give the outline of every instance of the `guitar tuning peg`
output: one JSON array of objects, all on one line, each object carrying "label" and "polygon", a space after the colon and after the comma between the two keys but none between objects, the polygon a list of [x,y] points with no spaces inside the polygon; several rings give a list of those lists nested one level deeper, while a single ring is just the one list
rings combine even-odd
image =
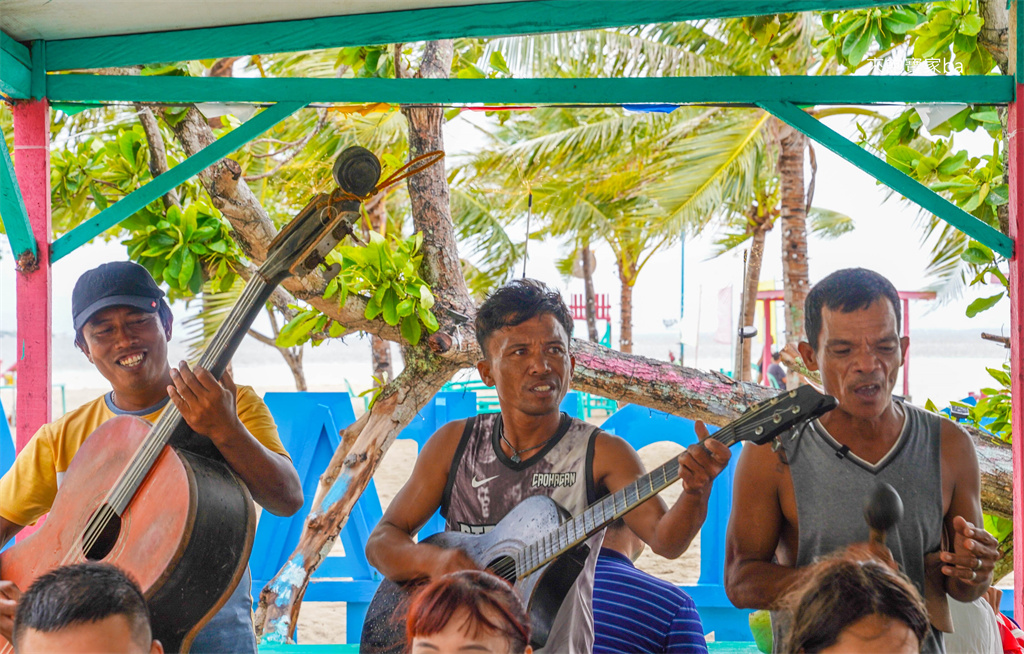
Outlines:
[{"label": "guitar tuning peg", "polygon": [[325,271],[323,274],[324,282],[328,283],[332,280],[339,274],[341,270],[341,266],[339,263],[335,262],[326,267]]}]

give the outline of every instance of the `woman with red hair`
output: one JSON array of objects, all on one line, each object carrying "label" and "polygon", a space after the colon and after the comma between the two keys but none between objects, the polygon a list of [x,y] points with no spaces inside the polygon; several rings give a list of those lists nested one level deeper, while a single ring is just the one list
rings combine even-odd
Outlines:
[{"label": "woman with red hair", "polygon": [[529,644],[530,630],[526,613],[521,601],[509,584],[496,576],[483,571],[461,571],[443,576],[426,585],[412,600],[407,621],[407,642],[411,644],[411,654],[452,654],[469,652],[484,654],[533,654]]}]

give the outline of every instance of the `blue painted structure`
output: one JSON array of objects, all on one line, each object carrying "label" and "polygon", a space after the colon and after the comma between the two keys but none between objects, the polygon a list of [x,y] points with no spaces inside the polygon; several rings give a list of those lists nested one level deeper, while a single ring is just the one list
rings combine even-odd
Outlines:
[{"label": "blue painted structure", "polygon": [[[264,512],[259,523],[250,562],[255,595],[280,570],[295,547],[315,495],[318,482],[340,440],[339,431],[355,420],[349,393],[267,393],[264,398],[277,423],[283,444],[292,456],[302,482],[305,504],[296,515],[285,519]],[[357,643],[368,604],[382,577],[366,560],[364,550],[367,537],[382,515],[380,500],[372,480],[355,505],[340,536],[345,555],[328,557],[313,575],[304,598],[309,601],[346,601],[346,641]],[[710,499],[708,517],[701,534],[701,574],[697,585],[683,587],[694,599],[700,610],[706,632],[714,630],[720,640],[750,640],[746,611],[733,608],[726,597],[722,583],[726,533],[736,456],[716,483]],[[634,405],[627,405],[606,420],[602,428],[627,440],[637,449],[662,440],[686,446],[696,441],[693,421]],[[477,397],[473,391],[439,392],[397,438],[414,440],[420,448],[442,424],[477,414]],[[565,397],[560,408],[570,415],[577,416],[581,402],[575,390]],[[444,522],[437,512],[419,533],[422,538],[443,530]]]},{"label": "blue painted structure", "polygon": [[[724,563],[726,530],[732,502],[733,478],[741,444],[732,447],[733,455],[728,466],[715,481],[709,501],[708,515],[700,533],[701,550],[700,573],[697,585],[680,587],[694,599],[700,613],[705,633],[714,631],[717,639],[731,641],[751,639],[747,616],[752,611],[735,608],[726,596],[724,589]],[[625,405],[602,424],[603,430],[624,438],[637,450],[656,442],[674,442],[685,447],[697,441],[694,421],[637,405]],[[708,427],[711,432],[717,431],[716,427]]]},{"label": "blue painted structure", "polygon": [[9,427],[2,401],[0,401],[0,476],[6,473],[13,463],[16,455],[15,447]]},{"label": "blue painted structure", "polygon": [[[0,401],[0,477],[9,470],[13,463],[16,455],[15,445],[11,434],[2,401]],[[15,541],[12,538],[0,551],[13,545]]]}]

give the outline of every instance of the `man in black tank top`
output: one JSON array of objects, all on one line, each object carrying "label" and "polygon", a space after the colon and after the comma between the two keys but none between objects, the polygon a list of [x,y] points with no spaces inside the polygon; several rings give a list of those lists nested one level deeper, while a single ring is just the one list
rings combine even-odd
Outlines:
[{"label": "man in black tank top", "polygon": [[[477,365],[482,381],[497,388],[501,412],[446,424],[426,442],[408,482],[397,495],[367,541],[367,559],[389,579],[399,581],[438,576],[449,572],[479,567],[463,551],[414,542],[412,537],[440,507],[450,530],[473,534],[486,533],[522,500],[539,494],[549,497],[575,515],[602,496],[620,490],[646,473],[635,451],[624,440],[560,413],[559,406],[569,388],[575,362],[570,350],[573,320],[560,296],[537,281],[520,279],[494,292],[480,308],[476,318],[476,336],[485,357]],[[642,503],[624,517],[627,525],[657,553],[672,559],[684,553],[704,521],[713,480],[729,462],[729,449],[710,439],[705,446],[693,445],[678,457],[684,491],[671,509],[658,497]],[[589,538],[590,555],[558,611],[544,652],[589,652],[593,642],[591,603],[593,570],[603,531]],[[698,422],[698,433],[705,438],[708,430]]]},{"label": "man in black tank top", "polygon": [[[763,446],[745,446],[738,462],[727,541],[725,590],[736,607],[776,609],[782,596],[801,578],[803,568],[818,558],[840,551],[856,558],[877,558],[906,572],[924,596],[934,631],[921,645],[923,652],[943,652],[941,631],[950,631],[946,594],[962,601],[972,601],[987,591],[998,552],[996,539],[982,529],[979,467],[971,438],[953,422],[894,399],[892,392],[910,340],[900,336],[900,299],[892,284],[874,271],[848,268],[829,275],[811,290],[805,302],[805,328],[808,342],[798,344],[807,369],[820,371],[825,391],[839,399],[839,407],[818,420]],[[862,511],[868,493],[881,481],[896,487],[906,507],[902,521],[888,531],[887,548],[870,542]],[[776,627],[786,616],[776,613]]]}]

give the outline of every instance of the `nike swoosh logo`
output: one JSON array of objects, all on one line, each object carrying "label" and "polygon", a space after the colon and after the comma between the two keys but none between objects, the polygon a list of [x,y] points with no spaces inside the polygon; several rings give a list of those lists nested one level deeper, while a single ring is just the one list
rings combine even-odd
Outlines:
[{"label": "nike swoosh logo", "polygon": [[500,475],[496,475],[491,477],[479,480],[475,476],[471,481],[472,488],[477,488],[481,486],[498,477]]}]

